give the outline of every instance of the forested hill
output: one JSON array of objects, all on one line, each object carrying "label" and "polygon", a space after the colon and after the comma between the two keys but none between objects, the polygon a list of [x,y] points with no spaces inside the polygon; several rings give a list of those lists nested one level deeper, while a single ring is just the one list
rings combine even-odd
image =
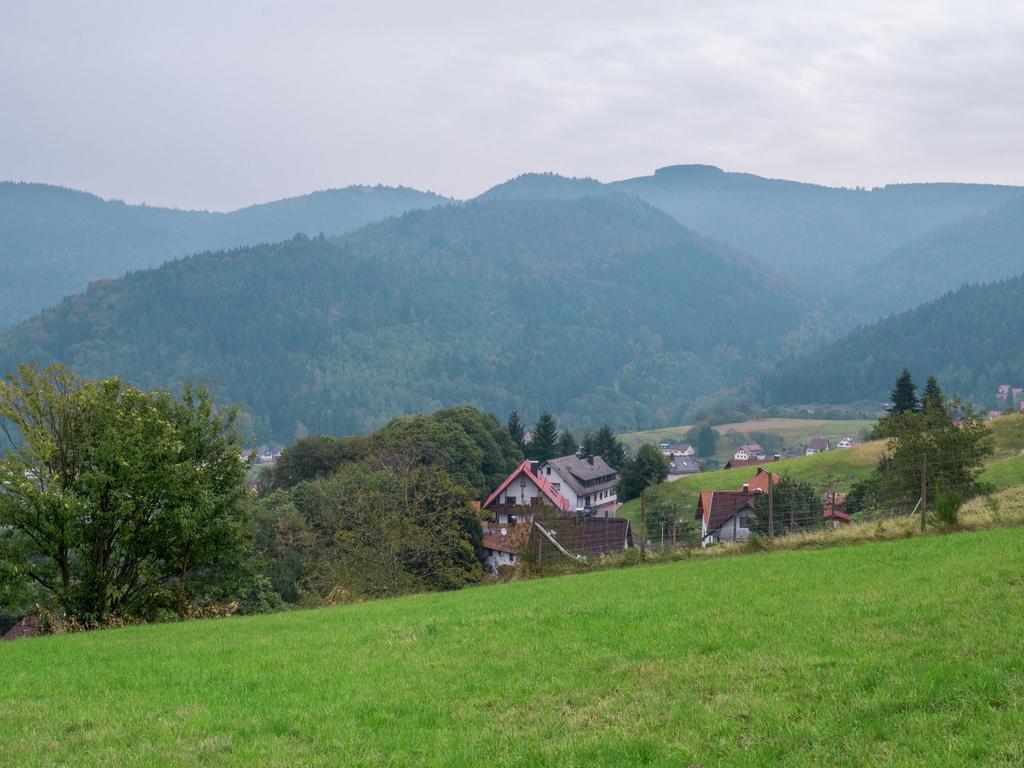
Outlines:
[{"label": "forested hill", "polygon": [[[209,379],[222,399],[246,402],[258,438],[288,441],[305,431],[341,434],[368,431],[392,416],[467,402],[503,415],[515,406],[526,415],[550,407],[576,428],[607,421],[625,429],[677,422],[689,399],[756,374],[761,364],[782,352],[786,336],[812,306],[768,271],[686,230],[668,216],[636,200],[617,197],[600,199],[483,201],[407,213],[333,241],[319,238],[199,255],[97,284],[0,337],[0,372],[20,363],[62,361],[89,375],[121,373],[142,386],[173,385],[187,379]],[[755,319],[751,314],[751,282],[759,288]]]},{"label": "forested hill", "polygon": [[990,212],[969,217],[958,223],[933,231],[889,253],[883,258],[862,268],[851,289],[866,312],[878,314],[907,309],[965,284],[991,281],[1014,276],[1024,271],[1024,192],[1009,202]]},{"label": "forested hill", "polygon": [[336,235],[411,209],[430,207],[446,201],[443,197],[406,188],[356,187],[326,191],[250,207],[226,214],[130,205],[63,188],[39,184],[0,182],[0,327],[11,325],[60,300],[64,295],[84,289],[90,280],[120,276],[129,270],[155,266],[167,260],[204,250],[283,240],[297,233]]},{"label": "forested hill", "polygon": [[957,393],[984,403],[990,401],[998,384],[1007,383],[1019,386],[1024,380],[1024,346],[1019,339],[1024,323],[1024,276],[989,284],[964,287],[937,300],[863,328],[811,354],[779,364],[778,372],[764,380],[763,393],[766,403],[843,402],[864,399],[886,400],[895,377],[907,366],[920,383],[931,374],[937,375],[947,393]]},{"label": "forested hill", "polygon": [[902,184],[867,190],[829,187],[727,172],[710,165],[687,165],[662,168],[653,175],[612,183],[612,187],[636,196],[665,211],[690,228],[749,253],[815,290],[857,310],[857,302],[869,293],[861,286],[851,286],[848,279],[858,273],[858,266],[873,263],[901,244],[970,215],[987,212],[1022,194],[1020,187],[967,184]]}]

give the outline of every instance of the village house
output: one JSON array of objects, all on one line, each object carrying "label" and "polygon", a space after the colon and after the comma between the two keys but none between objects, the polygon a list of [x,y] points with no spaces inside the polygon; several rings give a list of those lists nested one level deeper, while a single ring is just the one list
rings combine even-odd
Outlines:
[{"label": "village house", "polygon": [[818,437],[811,440],[805,452],[805,455],[809,456],[828,451],[832,448],[830,442],[827,438],[822,437]]},{"label": "village house", "polygon": [[525,540],[527,536],[519,527],[532,525],[524,522],[511,526],[503,526],[495,530],[488,531],[484,537],[482,545],[485,552],[484,563],[485,570],[493,576],[500,576],[503,568],[513,568],[519,559],[519,549],[521,545],[516,542],[520,540]]},{"label": "village house", "polygon": [[538,476],[533,470],[532,462],[526,460],[513,471],[487,499],[482,506],[491,513],[494,522],[501,525],[516,524],[523,516],[524,509],[536,504],[545,504],[566,513],[571,509],[569,500],[554,488],[550,480]]},{"label": "village house", "polygon": [[608,465],[601,456],[582,458],[574,455],[550,459],[537,467],[537,475],[551,484],[554,490],[568,500],[570,509],[582,512],[588,516],[609,517],[614,515],[619,505],[616,494],[617,472]]},{"label": "village house", "polygon": [[701,468],[699,464],[695,459],[684,456],[676,456],[669,459],[669,468],[666,480],[669,482],[700,472]]},{"label": "village house", "polygon": [[836,448],[839,449],[845,449],[850,448],[857,444],[855,439],[850,436],[845,436],[837,443]]},{"label": "village house", "polygon": [[710,543],[744,541],[750,536],[752,524],[755,518],[754,504],[758,494],[747,491],[702,491],[698,501],[695,517],[701,524],[701,547],[707,547]]},{"label": "village house", "polygon": [[740,461],[762,461],[767,458],[763,448],[757,443],[743,444],[734,454],[733,459]]},{"label": "village house", "polygon": [[848,525],[851,521],[851,517],[846,511],[846,495],[831,490],[826,494],[823,515],[826,527],[830,527],[834,529],[844,525]]}]

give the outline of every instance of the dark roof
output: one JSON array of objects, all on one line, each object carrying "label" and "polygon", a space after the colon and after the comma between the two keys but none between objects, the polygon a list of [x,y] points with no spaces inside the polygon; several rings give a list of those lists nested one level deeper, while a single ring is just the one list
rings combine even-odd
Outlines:
[{"label": "dark roof", "polygon": [[671,459],[669,465],[669,474],[690,474],[700,472],[700,467],[697,461],[691,457],[685,457],[679,456]]},{"label": "dark roof", "polygon": [[[615,482],[616,472],[599,456],[583,459],[574,455],[551,459],[540,466],[537,471],[543,474],[543,466],[549,465],[556,470],[577,495],[589,495],[610,485]],[[610,480],[592,485],[584,485],[585,482],[611,476]]]},{"label": "dark roof", "polygon": [[2,636],[2,640],[6,641],[28,637],[33,637],[40,634],[39,625],[39,619],[35,616],[27,616],[22,619]]},{"label": "dark roof", "polygon": [[828,450],[830,443],[826,438],[818,437],[820,438],[814,438],[810,441],[809,448],[817,450]]},{"label": "dark roof", "polygon": [[757,466],[763,463],[765,459],[756,459],[744,460],[730,459],[726,464],[724,468],[729,469],[752,466]]},{"label": "dark roof", "polygon": [[573,554],[599,555],[611,553],[620,553],[627,547],[632,545],[632,534],[628,518],[611,517],[607,518],[585,518],[581,522],[571,517],[565,517],[548,525],[547,530],[562,547]]},{"label": "dark roof", "polygon": [[695,518],[707,522],[706,528],[709,533],[717,529],[741,510],[746,507],[752,508],[756,497],[755,493],[740,491],[702,491],[699,498]]}]

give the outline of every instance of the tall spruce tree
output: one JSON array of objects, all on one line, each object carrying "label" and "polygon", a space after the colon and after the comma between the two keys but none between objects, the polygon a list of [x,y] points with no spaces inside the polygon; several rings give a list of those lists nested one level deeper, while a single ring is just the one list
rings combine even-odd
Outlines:
[{"label": "tall spruce tree", "polygon": [[561,434],[558,441],[557,450],[559,456],[564,456],[575,455],[579,450],[579,443],[569,430],[564,430]]},{"label": "tall spruce tree", "polygon": [[601,456],[609,466],[617,471],[621,470],[625,462],[625,449],[623,445],[615,435],[609,425],[604,424],[595,433],[587,436],[590,438],[589,443],[585,438],[584,445],[584,455],[593,456]]},{"label": "tall spruce tree", "polygon": [[513,409],[508,419],[506,427],[514,442],[521,447],[524,445],[524,440],[525,430],[521,421],[517,410]]},{"label": "tall spruce tree", "polygon": [[890,394],[892,405],[887,411],[891,414],[900,414],[910,412],[919,412],[920,404],[916,395],[916,386],[909,370],[905,368],[897,380],[894,388]]},{"label": "tall spruce tree", "polygon": [[929,376],[926,383],[921,400],[921,408],[926,413],[933,411],[938,412],[943,412],[946,408],[946,400],[944,395],[935,376]]},{"label": "tall spruce tree", "polygon": [[531,441],[526,446],[526,452],[529,458],[536,461],[545,461],[555,457],[557,451],[559,438],[556,419],[550,412],[543,412],[535,425]]},{"label": "tall spruce tree", "polygon": [[701,427],[697,432],[694,445],[696,454],[700,457],[710,457],[714,455],[717,447],[718,434],[711,426],[705,423]]}]

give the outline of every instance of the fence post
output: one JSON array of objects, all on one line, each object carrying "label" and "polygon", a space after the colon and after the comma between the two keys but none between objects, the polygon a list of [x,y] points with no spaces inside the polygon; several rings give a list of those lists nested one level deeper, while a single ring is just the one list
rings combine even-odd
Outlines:
[{"label": "fence post", "polygon": [[641,532],[640,555],[641,559],[645,559],[646,553],[646,536],[645,513],[646,488],[641,492],[640,507],[640,524]]},{"label": "fence post", "polygon": [[773,499],[773,475],[771,471],[769,471],[768,486],[768,538],[774,538],[774,522]]},{"label": "fence post", "polygon": [[928,485],[927,482],[927,455],[924,455],[922,462],[921,491],[921,505],[920,512],[921,516],[920,523],[922,533],[926,532],[927,500]]}]

